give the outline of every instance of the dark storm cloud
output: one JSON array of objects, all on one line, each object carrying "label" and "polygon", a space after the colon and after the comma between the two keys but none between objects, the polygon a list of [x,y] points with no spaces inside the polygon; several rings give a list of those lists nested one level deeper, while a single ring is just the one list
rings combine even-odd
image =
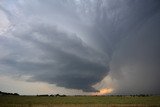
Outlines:
[{"label": "dark storm cloud", "polygon": [[[19,59],[12,57],[2,58],[1,60],[1,64],[7,66],[11,67],[13,71],[17,71],[19,75],[26,74],[33,76],[29,81],[42,81],[47,82],[51,84],[55,84],[58,86],[74,89],[81,89],[84,91],[96,91],[95,89],[91,87],[93,85],[99,81],[106,75],[109,70],[102,58],[103,54],[100,53],[89,47],[79,38],[74,34],[70,34],[66,32],[59,31],[55,26],[50,26],[42,24],[35,24],[37,25],[33,25],[31,29],[26,31],[24,34],[24,32],[20,33],[19,34],[14,31],[12,34],[18,39],[24,43],[26,42],[30,44],[31,48],[29,48],[30,50],[35,52],[35,53],[34,57],[38,57],[38,61],[35,62],[35,60],[31,61],[27,60],[17,61]],[[39,53],[37,53],[37,49],[41,51],[42,55],[39,55]],[[36,38],[35,34],[39,36]],[[20,50],[15,50],[18,51],[22,51]],[[22,50],[25,51],[29,51],[27,50]],[[18,44],[21,45],[23,44]],[[21,57],[24,55],[20,56]]]},{"label": "dark storm cloud", "polygon": [[[94,1],[76,0],[78,1],[70,0],[47,0],[43,1],[37,0],[31,1],[23,0],[19,1],[15,0],[14,2],[4,0],[3,2],[6,6],[0,4],[1,8],[0,9],[5,12],[13,28],[9,31],[3,34],[3,37],[0,38],[0,50],[2,54],[0,61],[2,75],[4,72],[21,75],[29,75],[32,77],[27,81],[41,81],[71,89],[80,89],[84,91],[97,91],[92,86],[100,81],[109,74],[109,76],[117,81],[118,86],[115,90],[115,93],[124,93],[124,91],[128,92],[139,93],[143,92],[147,93],[159,93],[159,87],[158,78],[160,74],[159,62],[159,46],[160,34],[159,30],[160,26],[160,2],[157,0],[127,0],[102,0]],[[11,4],[6,5],[9,2]]]}]

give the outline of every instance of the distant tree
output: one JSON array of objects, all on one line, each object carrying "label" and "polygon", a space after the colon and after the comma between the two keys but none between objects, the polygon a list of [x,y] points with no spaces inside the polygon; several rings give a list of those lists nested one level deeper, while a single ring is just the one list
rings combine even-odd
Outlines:
[{"label": "distant tree", "polygon": [[57,97],[60,97],[60,95],[58,94],[54,95]]},{"label": "distant tree", "polygon": [[62,96],[61,94],[61,97],[65,97],[67,96],[63,94]]},{"label": "distant tree", "polygon": [[17,93],[15,93],[12,95],[19,96],[19,94]]},{"label": "distant tree", "polygon": [[54,97],[56,95],[51,94],[50,97]]}]

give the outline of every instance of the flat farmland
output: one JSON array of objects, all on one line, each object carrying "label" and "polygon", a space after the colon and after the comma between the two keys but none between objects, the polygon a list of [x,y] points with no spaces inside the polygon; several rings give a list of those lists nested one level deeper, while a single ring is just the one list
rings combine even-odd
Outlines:
[{"label": "flat farmland", "polygon": [[156,96],[140,97],[136,97],[124,96],[120,97],[114,96],[76,96],[58,97],[49,97],[45,96],[41,97],[33,96],[0,96],[0,107],[160,107],[160,96]]}]

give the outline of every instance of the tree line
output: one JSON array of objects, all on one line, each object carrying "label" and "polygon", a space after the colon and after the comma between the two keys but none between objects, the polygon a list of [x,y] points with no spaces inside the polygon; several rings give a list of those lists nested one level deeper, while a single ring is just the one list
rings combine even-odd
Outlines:
[{"label": "tree line", "polygon": [[10,95],[15,96],[19,96],[19,94],[17,93],[9,93],[0,91],[0,96]]},{"label": "tree line", "polygon": [[[102,95],[102,96],[111,96],[111,97],[149,97],[149,96],[153,96],[153,95],[149,95],[149,94],[135,94],[135,95]],[[60,95],[60,94],[55,94],[54,96],[53,94],[49,95],[48,94],[37,95],[37,97],[66,97],[67,95],[65,95],[63,94],[63,95]],[[20,96],[18,93],[7,93],[7,92],[2,92],[2,91],[0,91],[0,96],[6,96],[6,95],[10,95],[10,96]],[[88,96],[88,95],[74,95],[76,97],[77,96],[78,97],[78,96]],[[94,96],[98,96],[98,95],[94,95]],[[89,95],[90,96],[90,95]],[[92,96],[92,95],[91,95]]]}]

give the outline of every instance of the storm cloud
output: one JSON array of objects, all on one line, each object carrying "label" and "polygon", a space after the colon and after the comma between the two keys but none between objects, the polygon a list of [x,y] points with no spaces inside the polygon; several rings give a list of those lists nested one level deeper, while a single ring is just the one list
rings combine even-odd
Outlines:
[{"label": "storm cloud", "polygon": [[[98,90],[93,86],[109,76],[114,82],[113,83],[114,93],[120,93],[124,94],[133,93],[149,93],[160,94],[160,85],[158,82],[158,78],[160,75],[159,71],[160,57],[160,12],[160,4],[159,0],[101,0],[33,0],[29,1],[25,0],[2,0],[0,3],[0,13],[3,17],[0,22],[3,24],[0,28],[0,71],[1,75],[21,76],[26,75],[30,77],[26,81],[34,82],[39,81],[45,82],[70,89],[75,89],[82,90],[85,92],[94,92]],[[109,85],[104,83],[107,88]]]}]

